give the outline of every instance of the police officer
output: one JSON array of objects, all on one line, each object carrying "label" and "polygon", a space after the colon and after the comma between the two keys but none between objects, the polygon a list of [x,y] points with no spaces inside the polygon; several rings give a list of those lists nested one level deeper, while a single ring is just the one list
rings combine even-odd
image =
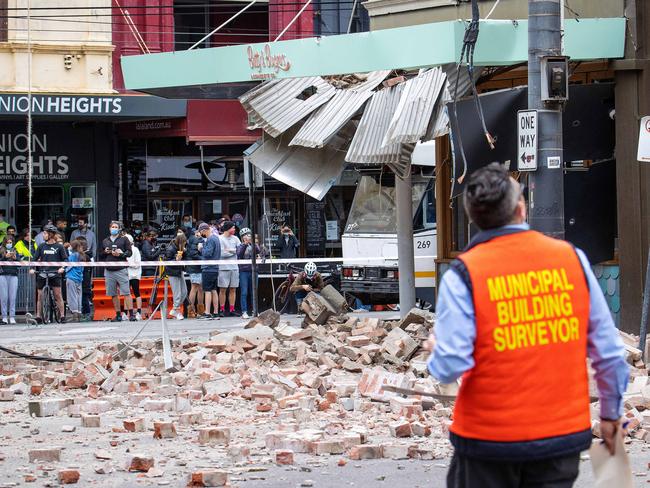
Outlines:
[{"label": "police officer", "polygon": [[530,230],[526,222],[526,208],[522,189],[501,164],[494,163],[475,172],[468,181],[464,196],[465,211],[480,231],[443,277],[438,297],[436,331],[427,344],[433,351],[428,363],[430,373],[446,384],[463,376],[450,429],[450,439],[455,449],[447,479],[448,487],[571,487],[578,474],[580,452],[589,448],[592,441],[586,356],[591,358],[599,390],[602,437],[611,453],[615,451],[615,436],[620,434],[619,418],[622,414],[622,397],[629,379],[623,345],[585,254],[568,243]]}]

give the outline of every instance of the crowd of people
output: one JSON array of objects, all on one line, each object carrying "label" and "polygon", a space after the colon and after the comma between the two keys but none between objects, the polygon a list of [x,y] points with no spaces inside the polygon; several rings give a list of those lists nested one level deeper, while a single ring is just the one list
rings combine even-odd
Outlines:
[{"label": "crowd of people", "polygon": [[[173,297],[173,304],[169,311],[169,318],[181,320],[185,318],[217,318],[236,315],[249,319],[251,310],[252,264],[237,264],[237,260],[250,261],[255,254],[261,261],[270,254],[248,227],[240,228],[226,217],[217,221],[195,222],[190,215],[184,216],[172,239],[159,242],[157,230],[153,227],[145,227],[137,222],[124,226],[118,221],[111,222],[106,237],[100,241],[89,227],[87,216],[78,216],[75,229],[69,233],[67,219],[61,218],[45,221],[40,230],[32,236],[27,228],[17,236],[15,227],[6,223],[0,213],[0,299],[1,319],[3,324],[14,324],[18,286],[18,266],[9,263],[24,260],[40,262],[67,262],[66,266],[30,267],[30,273],[35,275],[36,289],[35,320],[42,322],[41,304],[43,289],[47,284],[52,291],[59,316],[73,322],[92,320],[92,277],[102,275],[92,271],[97,268],[75,265],[84,262],[111,262],[112,266],[103,268],[106,294],[111,298],[115,313],[113,321],[139,321],[144,317],[140,283],[143,277],[151,277],[162,272],[167,276]],[[289,227],[284,225],[280,237],[281,257],[295,257],[300,243]],[[196,264],[172,266],[142,266],[141,262],[164,261],[193,261],[232,260],[232,264]],[[297,296],[302,296],[306,286],[298,290]],[[239,308],[236,302],[239,290]]]}]

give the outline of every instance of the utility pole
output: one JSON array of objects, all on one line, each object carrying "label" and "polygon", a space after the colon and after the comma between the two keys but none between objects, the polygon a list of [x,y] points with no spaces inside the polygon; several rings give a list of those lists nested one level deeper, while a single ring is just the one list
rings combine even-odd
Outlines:
[{"label": "utility pole", "polygon": [[248,175],[248,197],[249,205],[248,218],[252,236],[251,277],[251,288],[252,310],[253,316],[258,316],[258,271],[257,264],[256,241],[257,230],[256,217],[257,219],[254,195],[254,189],[256,184],[255,175],[255,169],[248,158],[244,158],[244,164],[247,165]]},{"label": "utility pole", "polygon": [[412,181],[410,169],[410,164],[407,172],[407,176],[403,178],[396,174],[395,177],[396,199],[398,258],[399,286],[400,316],[404,318],[410,310],[415,307],[415,286],[414,255],[413,236]]},{"label": "utility pole", "polygon": [[[529,184],[529,221],[532,228],[553,237],[564,238],[564,173],[563,168],[562,117],[561,102],[542,102],[541,96],[542,82],[540,63],[543,56],[562,56],[561,21],[562,0],[529,0],[528,36],[528,109],[538,109],[538,139],[537,170],[530,173]],[[560,168],[549,168],[549,158],[560,157]]]}]

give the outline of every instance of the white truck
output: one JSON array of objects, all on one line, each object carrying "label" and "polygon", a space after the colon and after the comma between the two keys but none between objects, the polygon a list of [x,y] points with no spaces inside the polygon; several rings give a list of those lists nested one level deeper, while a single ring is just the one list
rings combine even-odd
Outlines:
[{"label": "white truck", "polygon": [[[380,183],[381,177],[361,176],[342,238],[343,266],[341,276],[341,290],[367,304],[395,304],[399,302],[399,265],[397,259],[397,217],[394,186]],[[421,306],[430,307],[434,304],[436,278],[435,269],[435,260],[437,252],[437,241],[435,187],[433,176],[413,176],[413,241],[415,257],[415,276],[416,296]],[[371,258],[368,264],[346,263],[345,258]]]}]

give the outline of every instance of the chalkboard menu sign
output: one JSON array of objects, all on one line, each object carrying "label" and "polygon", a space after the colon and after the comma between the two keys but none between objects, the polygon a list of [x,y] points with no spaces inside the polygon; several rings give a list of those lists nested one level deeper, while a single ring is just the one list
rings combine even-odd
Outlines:
[{"label": "chalkboard menu sign", "polygon": [[325,254],[326,235],[325,234],[326,227],[325,216],[325,202],[305,202],[305,214],[306,227],[305,232],[306,250],[309,255]]},{"label": "chalkboard menu sign", "polygon": [[192,215],[192,200],[187,199],[154,199],[150,201],[149,217],[150,219],[150,225],[158,231],[158,241],[165,243],[170,241],[176,236],[176,230],[181,224],[183,215],[187,214]]}]

